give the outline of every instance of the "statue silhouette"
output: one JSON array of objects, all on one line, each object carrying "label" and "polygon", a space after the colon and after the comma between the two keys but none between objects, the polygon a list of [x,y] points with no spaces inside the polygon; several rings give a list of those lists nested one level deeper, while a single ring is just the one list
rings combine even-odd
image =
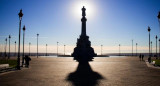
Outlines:
[{"label": "statue silhouette", "polygon": [[94,50],[91,46],[91,42],[89,40],[89,36],[86,35],[86,22],[87,20],[85,16],[86,16],[85,10],[86,10],[83,5],[82,12],[82,20],[81,18],[82,26],[82,31],[79,39],[77,39],[77,45],[74,49],[74,51],[71,56],[73,56],[75,61],[76,60],[79,62],[84,62],[93,61],[91,60],[95,58],[92,58],[97,56],[98,55],[94,53]]}]

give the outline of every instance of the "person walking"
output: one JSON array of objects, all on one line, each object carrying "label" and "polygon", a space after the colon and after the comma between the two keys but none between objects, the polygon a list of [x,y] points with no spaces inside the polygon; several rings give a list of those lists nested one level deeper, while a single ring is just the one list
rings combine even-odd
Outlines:
[{"label": "person walking", "polygon": [[141,53],[139,56],[140,62],[141,60]]},{"label": "person walking", "polygon": [[142,60],[143,62],[144,55],[142,55]]},{"label": "person walking", "polygon": [[29,61],[31,61],[31,58],[27,55],[25,55],[25,64],[26,62],[25,67],[29,68]]}]

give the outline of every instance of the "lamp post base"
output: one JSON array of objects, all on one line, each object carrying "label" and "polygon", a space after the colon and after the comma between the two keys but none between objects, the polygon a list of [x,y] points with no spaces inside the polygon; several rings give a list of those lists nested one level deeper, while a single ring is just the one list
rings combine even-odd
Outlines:
[{"label": "lamp post base", "polygon": [[22,69],[20,67],[20,58],[18,56],[17,61],[17,70],[18,70]]}]

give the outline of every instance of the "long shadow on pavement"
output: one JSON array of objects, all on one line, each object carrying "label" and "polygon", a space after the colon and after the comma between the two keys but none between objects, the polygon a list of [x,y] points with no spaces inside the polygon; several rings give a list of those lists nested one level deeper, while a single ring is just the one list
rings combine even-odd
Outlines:
[{"label": "long shadow on pavement", "polygon": [[94,86],[98,84],[99,84],[99,80],[101,79],[105,79],[98,73],[93,71],[90,66],[88,62],[84,63],[79,63],[76,71],[69,74],[67,78],[67,81],[71,81],[74,86]]}]

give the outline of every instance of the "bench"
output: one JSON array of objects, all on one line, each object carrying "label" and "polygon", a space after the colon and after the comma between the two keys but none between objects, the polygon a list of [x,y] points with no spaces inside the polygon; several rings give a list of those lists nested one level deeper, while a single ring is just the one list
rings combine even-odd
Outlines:
[{"label": "bench", "polygon": [[4,69],[3,68],[9,67],[9,64],[0,64],[0,69]]},{"label": "bench", "polygon": [[10,65],[8,64],[0,64],[0,73],[6,72],[12,70],[13,70],[13,68],[8,66]]}]

